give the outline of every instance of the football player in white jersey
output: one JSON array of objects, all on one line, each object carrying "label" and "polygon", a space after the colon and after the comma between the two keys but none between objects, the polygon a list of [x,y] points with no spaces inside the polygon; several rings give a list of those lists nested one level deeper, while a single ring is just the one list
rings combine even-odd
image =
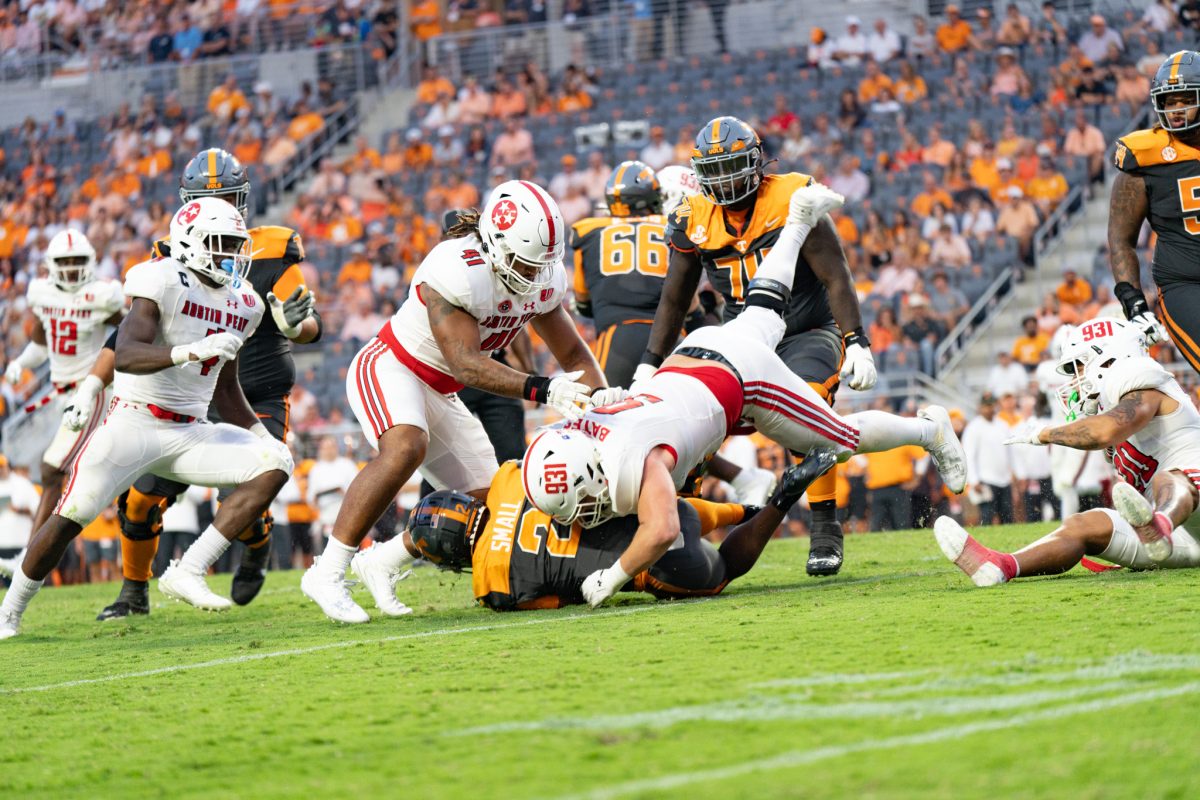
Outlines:
[{"label": "football player in white jersey", "polygon": [[663,196],[663,215],[669,214],[683,199],[701,193],[701,187],[693,170],[689,168],[677,165],[669,165],[656,172]]},{"label": "football player in white jersey", "polygon": [[[416,469],[437,489],[454,489],[483,498],[499,465],[483,427],[455,394],[463,385],[546,404],[565,416],[577,416],[595,388],[606,387],[602,371],[562,305],[568,283],[562,260],[567,231],[555,201],[539,186],[520,180],[504,182],[493,189],[481,214],[460,214],[460,222],[446,232],[447,239],[432,249],[415,273],[407,299],[378,335],[356,355],[347,373],[347,399],[369,442],[379,451],[349,486],[323,556],[304,575],[300,588],[333,620],[346,623],[368,622],[369,615],[351,599],[343,579],[350,566],[371,592],[379,609],[389,617],[411,613],[395,596],[394,584],[407,555],[399,538],[357,554],[360,543]],[[527,323],[539,334],[566,374],[554,379],[520,372],[489,356],[508,345]]]},{"label": "football player in white jersey", "polygon": [[690,471],[719,448],[725,437],[746,423],[790,450],[807,453],[831,450],[840,458],[913,444],[927,448],[949,489],[961,493],[966,483],[965,456],[945,409],[931,405],[914,418],[905,418],[879,411],[867,411],[840,418],[806,382],[794,374],[774,352],[786,329],[782,314],[789,301],[795,261],[806,238],[828,210],[842,204],[841,196],[816,183],[797,190],[790,200],[787,221],[776,244],[748,286],[744,313],[722,327],[708,326],[689,334],[651,378],[635,383],[632,396],[546,430],[532,442],[521,465],[527,498],[540,510],[567,524],[577,521],[591,528],[614,516],[637,514],[639,525],[633,540],[611,567],[595,571],[585,579],[581,591],[593,608],[603,602],[637,574],[653,565],[676,542],[681,530],[674,497]]},{"label": "football player in white jersey", "polygon": [[[171,220],[171,258],[157,258],[131,268],[125,280],[125,294],[133,298],[132,308],[117,333],[115,391],[108,416],[85,442],[53,516],[33,535],[24,559],[0,607],[0,639],[16,635],[25,608],[75,536],[140,475],[147,473],[202,486],[237,486],[206,531],[160,578],[159,587],[166,595],[208,610],[225,610],[232,602],[209,591],[204,575],[238,533],[258,517],[290,476],[292,463],[287,447],[273,439],[248,405],[237,379],[237,352],[262,319],[265,303],[238,277],[250,260],[249,239],[240,212],[222,199],[200,198],[184,205]],[[214,424],[204,421],[211,401],[228,423]]]},{"label": "football player in white jersey", "polygon": [[41,471],[42,497],[32,525],[35,531],[46,521],[61,495],[63,482],[87,437],[103,419],[104,383],[89,374],[102,352],[107,326],[119,325],[124,311],[124,296],[119,282],[95,278],[96,252],[86,236],[73,228],[57,233],[48,244],[44,258],[47,276],[34,279],[27,290],[27,303],[35,319],[30,344],[6,367],[5,378],[11,384],[19,383],[25,369],[35,368],[49,359],[52,390],[44,407],[29,406],[30,413],[54,413],[62,418],[59,428],[43,456]]},{"label": "football player in white jersey", "polygon": [[1058,368],[1069,377],[1059,394],[1071,423],[1020,430],[1008,443],[1056,445],[1091,451],[1110,450],[1112,462],[1122,482],[1113,485],[1114,510],[1096,509],[1066,517],[1058,529],[1013,554],[995,551],[978,542],[949,517],[938,518],[933,529],[942,551],[979,586],[995,586],[1017,577],[1058,574],[1067,571],[1088,556],[1129,568],[1200,566],[1200,515],[1195,515],[1200,483],[1200,414],[1170,373],[1147,355],[1144,335],[1131,322],[1098,317],[1074,330],[1065,342]]}]

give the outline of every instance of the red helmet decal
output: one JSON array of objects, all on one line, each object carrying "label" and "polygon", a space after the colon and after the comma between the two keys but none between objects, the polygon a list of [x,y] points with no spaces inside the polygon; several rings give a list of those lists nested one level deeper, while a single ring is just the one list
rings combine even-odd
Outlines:
[{"label": "red helmet decal", "polygon": [[542,290],[540,294],[540,298],[541,302],[546,302],[550,300],[554,295],[554,288],[547,288]]},{"label": "red helmet decal", "polygon": [[245,304],[248,308],[253,308],[256,303],[254,295],[250,293],[242,294],[242,298]]},{"label": "red helmet decal", "polygon": [[498,230],[505,231],[512,227],[516,221],[518,214],[518,210],[516,205],[511,199],[502,199],[495,207],[491,215],[491,220]]},{"label": "red helmet decal", "polygon": [[197,202],[192,202],[180,210],[177,216],[177,221],[183,224],[190,224],[197,218],[200,212],[200,204]]}]

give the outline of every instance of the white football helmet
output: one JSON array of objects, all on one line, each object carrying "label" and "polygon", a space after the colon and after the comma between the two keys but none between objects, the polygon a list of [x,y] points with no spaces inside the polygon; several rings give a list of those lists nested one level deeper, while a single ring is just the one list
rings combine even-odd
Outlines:
[{"label": "white football helmet", "polygon": [[170,224],[171,256],[189,269],[222,285],[230,283],[235,275],[244,277],[251,261],[250,240],[243,218],[235,206],[221,199],[213,197],[200,197],[184,204],[176,213]]},{"label": "white football helmet", "polygon": [[1069,421],[1098,413],[1102,382],[1110,369],[1121,360],[1147,355],[1147,347],[1144,334],[1125,320],[1109,318],[1096,318],[1070,331],[1063,342],[1057,366],[1058,372],[1071,378],[1058,390],[1058,397]]},{"label": "white football helmet", "polygon": [[660,183],[663,196],[663,212],[668,215],[683,199],[701,193],[701,188],[694,171],[686,167],[675,165],[670,165],[663,168],[656,173]]},{"label": "white football helmet", "polygon": [[586,528],[594,527],[612,518],[613,512],[607,479],[600,464],[599,455],[591,438],[578,431],[551,429],[544,431],[535,438],[526,452],[521,466],[526,497],[538,509],[564,524],[570,524],[577,520]]},{"label": "white football helmet", "polygon": [[62,291],[74,292],[94,279],[97,258],[95,250],[86,236],[77,230],[69,228],[56,234],[47,245],[44,260],[51,281]]},{"label": "white football helmet", "polygon": [[553,278],[553,268],[562,261],[565,245],[566,228],[555,200],[543,189],[527,181],[514,180],[502,183],[494,188],[481,214],[479,228],[485,253],[495,274],[509,291],[517,295],[531,294],[549,286]]}]

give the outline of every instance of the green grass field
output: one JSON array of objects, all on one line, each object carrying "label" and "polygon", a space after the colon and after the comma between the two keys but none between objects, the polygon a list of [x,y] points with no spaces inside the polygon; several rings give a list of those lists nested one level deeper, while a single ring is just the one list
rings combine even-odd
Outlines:
[{"label": "green grass field", "polygon": [[[249,798],[312,796],[514,798],[686,797],[691,798],[1192,798],[1200,796],[1200,630],[1195,612],[1200,572],[1070,574],[979,591],[945,560],[929,532],[850,537],[846,568],[833,580],[805,577],[806,542],[775,541],[756,570],[716,600],[659,604],[636,594],[598,612],[574,609],[501,615],[471,606],[469,578],[421,569],[399,589],[417,615],[352,627],[333,626],[298,592],[299,573],[270,575],[264,594],[250,607],[217,616],[158,600],[151,616],[128,624],[92,621],[114,590],[109,586],[46,590],[33,602],[21,637],[0,644],[0,797]],[[1029,540],[1049,526],[1021,526],[984,535],[984,542],[1009,547]],[[226,592],[226,575],[212,583]]]}]

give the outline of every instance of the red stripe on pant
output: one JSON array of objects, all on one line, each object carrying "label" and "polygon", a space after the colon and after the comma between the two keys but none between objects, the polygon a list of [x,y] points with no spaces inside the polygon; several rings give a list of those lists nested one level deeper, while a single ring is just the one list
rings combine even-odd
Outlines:
[{"label": "red stripe on pant", "polygon": [[763,390],[759,390],[747,396],[747,402],[767,410],[775,411],[804,426],[837,444],[851,450],[857,450],[860,436],[856,429],[842,424],[836,429],[831,424],[830,415],[821,413],[820,408],[802,398],[798,398],[801,405],[784,397]]},{"label": "red stripe on pant", "polygon": [[355,381],[364,410],[377,441],[383,435],[382,418],[374,407],[366,392],[366,386],[368,381],[366,369],[366,362],[382,343],[375,340],[359,353],[358,362],[355,368]]},{"label": "red stripe on pant", "polygon": [[806,398],[780,386],[763,382],[752,381],[746,384],[746,390],[750,392],[767,393],[777,398],[789,401],[794,405],[810,409],[822,418],[831,428],[840,432],[846,436],[857,440],[860,432],[831,411],[827,405],[814,403]]},{"label": "red stripe on pant", "polygon": [[386,353],[390,352],[385,345],[383,350],[373,356],[369,364],[370,384],[368,388],[374,396],[381,411],[387,427],[385,429],[389,429],[394,426],[384,395],[380,387],[376,369],[376,365],[379,359]]},{"label": "red stripe on pant", "polygon": [[73,465],[74,461],[80,454],[87,439],[99,426],[101,422],[104,402],[104,393],[100,392],[94,399],[92,413],[88,426],[81,432],[75,443],[59,467],[59,471],[66,471]]},{"label": "red stripe on pant", "polygon": [[97,426],[86,438],[75,462],[71,467],[70,478],[55,508],[53,513],[57,515],[60,514],[72,491],[78,474],[78,464],[95,434],[101,426]]}]

